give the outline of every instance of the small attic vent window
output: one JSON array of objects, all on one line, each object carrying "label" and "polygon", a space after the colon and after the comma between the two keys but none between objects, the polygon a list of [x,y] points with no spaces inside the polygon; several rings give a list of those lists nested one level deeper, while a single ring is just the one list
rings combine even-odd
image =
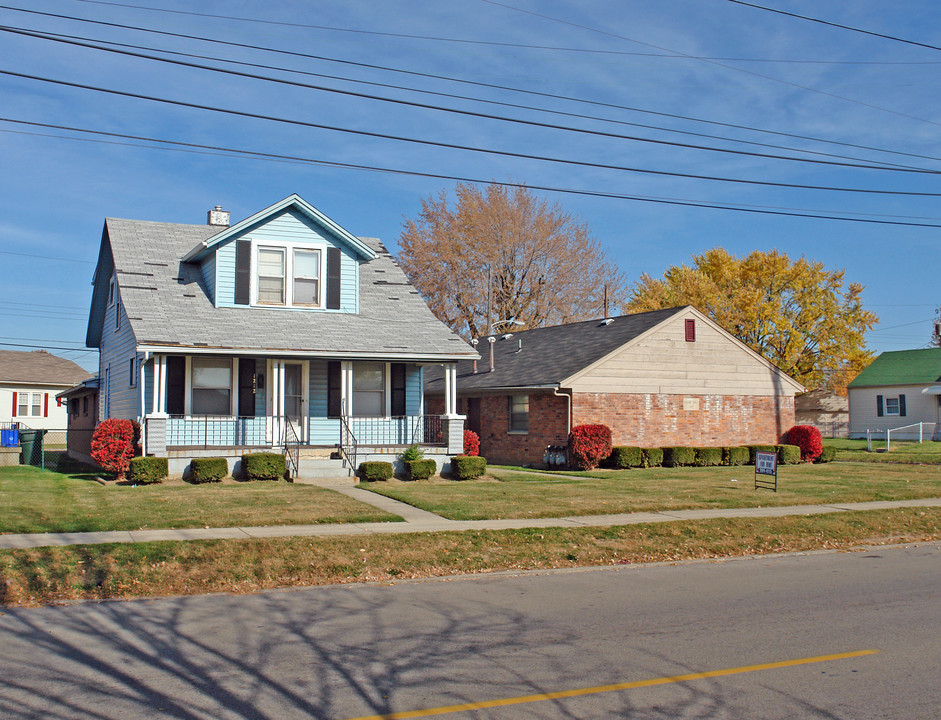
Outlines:
[{"label": "small attic vent window", "polygon": [[685,319],[685,340],[688,342],[695,342],[696,338],[696,330],[695,319]]}]

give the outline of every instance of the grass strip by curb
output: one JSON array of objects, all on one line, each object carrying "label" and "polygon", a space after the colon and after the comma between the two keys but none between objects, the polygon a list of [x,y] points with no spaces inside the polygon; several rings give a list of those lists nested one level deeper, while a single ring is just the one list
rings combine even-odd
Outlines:
[{"label": "grass strip by curb", "polygon": [[578,567],[713,558],[936,540],[941,539],[941,508],[907,508],[901,509],[776,518],[732,518],[599,528],[549,528],[491,531],[441,532],[402,536],[391,535],[137,543],[56,547],[0,551],[0,605],[35,605],[83,599],[94,600],[223,592],[246,593],[277,588],[443,576],[464,573]]}]

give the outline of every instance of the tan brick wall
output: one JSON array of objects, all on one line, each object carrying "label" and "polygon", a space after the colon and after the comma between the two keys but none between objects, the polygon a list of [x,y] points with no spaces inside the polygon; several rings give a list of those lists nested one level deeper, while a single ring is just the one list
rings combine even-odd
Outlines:
[{"label": "tan brick wall", "polygon": [[794,397],[590,393],[575,393],[573,397],[573,424],[600,423],[611,427],[613,445],[667,446],[671,445],[694,446],[717,446],[783,442],[783,436],[794,424]]}]

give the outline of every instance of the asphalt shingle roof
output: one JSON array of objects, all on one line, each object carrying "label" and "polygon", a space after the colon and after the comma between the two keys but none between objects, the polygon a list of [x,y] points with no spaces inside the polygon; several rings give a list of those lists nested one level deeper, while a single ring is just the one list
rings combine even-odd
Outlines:
[{"label": "asphalt shingle roof", "polygon": [[[481,356],[476,375],[471,361],[458,362],[458,383],[461,391],[548,386],[554,386],[627,343],[680,311],[684,308],[671,308],[617,317],[606,323],[600,319],[511,333],[509,338],[497,334],[494,346],[494,371],[489,371],[489,341],[484,337],[477,348]],[[433,392],[444,390],[443,373],[434,367],[426,370],[426,389]]]},{"label": "asphalt shingle roof", "polygon": [[898,385],[930,384],[941,382],[941,348],[923,349],[883,352],[851,382],[848,387],[853,388]]},{"label": "asphalt shingle roof", "polygon": [[0,350],[0,382],[10,382],[72,386],[92,376],[90,373],[70,360],[42,351],[33,351],[29,352]]},{"label": "asphalt shingle roof", "polygon": [[296,351],[300,353],[358,356],[420,355],[435,358],[473,357],[475,351],[433,315],[379,239],[359,238],[377,253],[377,259],[360,264],[360,314],[271,310],[252,307],[214,308],[197,264],[181,262],[181,257],[221,229],[210,225],[188,225],[107,218],[105,228],[111,246],[123,304],[139,345],[175,345],[245,351]]}]

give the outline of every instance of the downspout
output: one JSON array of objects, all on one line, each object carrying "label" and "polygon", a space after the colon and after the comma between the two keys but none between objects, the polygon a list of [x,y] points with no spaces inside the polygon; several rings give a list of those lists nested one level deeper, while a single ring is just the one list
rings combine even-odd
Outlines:
[{"label": "downspout", "polygon": [[559,387],[553,389],[553,395],[557,397],[562,397],[566,398],[567,402],[566,425],[566,439],[571,432],[572,412],[572,397],[570,393],[559,393]]}]

